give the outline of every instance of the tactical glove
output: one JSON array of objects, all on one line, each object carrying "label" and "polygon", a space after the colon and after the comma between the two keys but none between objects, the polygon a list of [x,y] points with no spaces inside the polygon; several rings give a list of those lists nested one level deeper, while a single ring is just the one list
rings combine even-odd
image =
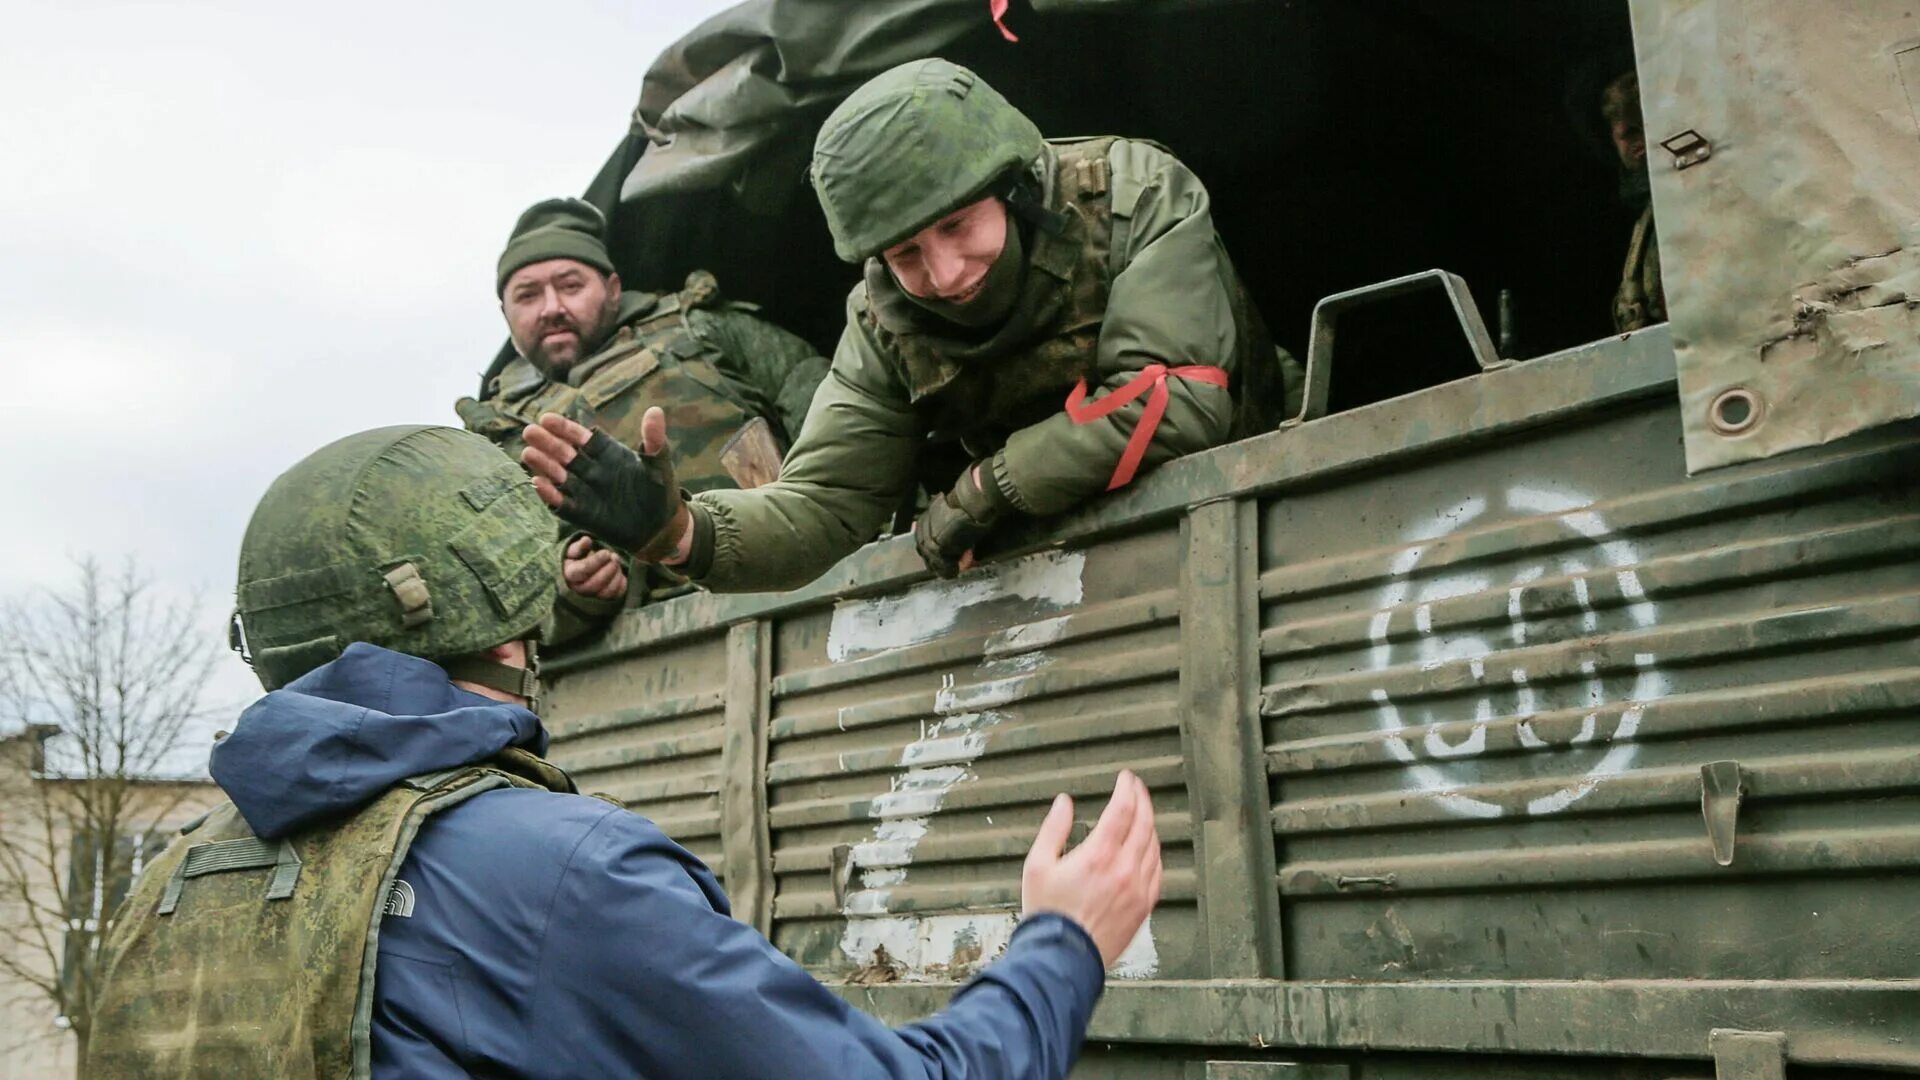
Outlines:
[{"label": "tactical glove", "polygon": [[596,430],[567,466],[567,479],[556,487],[564,497],[556,513],[566,521],[649,563],[670,553],[689,518],[683,496],[675,481],[667,447],[656,455],[643,455]]},{"label": "tactical glove", "polygon": [[[994,478],[991,461],[984,461],[965,470],[950,491],[933,499],[914,527],[915,547],[931,571],[943,578],[953,578],[960,572],[960,559],[986,537],[992,526],[1013,508]],[[978,484],[974,479],[976,467],[982,476]]]}]

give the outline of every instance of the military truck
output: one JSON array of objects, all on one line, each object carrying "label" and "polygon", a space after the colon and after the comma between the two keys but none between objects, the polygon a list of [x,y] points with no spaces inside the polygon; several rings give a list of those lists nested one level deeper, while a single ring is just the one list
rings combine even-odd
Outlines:
[{"label": "military truck", "polygon": [[[1920,2],[1732,0],[1171,3],[1035,0],[999,14],[986,0],[758,0],[717,15],[649,71],[632,127],[588,191],[611,214],[622,275],[643,287],[670,287],[696,265],[830,350],[854,270],[836,263],[803,175],[806,148],[826,109],[867,76],[912,56],[944,55],[974,67],[1055,135],[1118,132],[1165,142],[1209,183],[1222,236],[1279,339],[1308,362],[1308,404],[1279,430],[1173,463],[1080,511],[1005,537],[974,572],[930,580],[904,538],[871,543],[808,587],[783,595],[684,595],[627,611],[604,635],[547,660],[555,758],[655,821],[723,875],[739,915],[857,1004],[893,1022],[928,1013],[1005,944],[1017,914],[1020,860],[1053,793],[1066,790],[1089,821],[1118,767],[1139,772],[1155,797],[1167,868],[1164,901],[1112,974],[1077,1075],[1217,1080],[1439,1077],[1774,1078],[1920,1072],[1920,488]],[[1670,322],[1620,336],[1607,315],[1633,217],[1616,196],[1618,168],[1591,153],[1593,71],[1611,56],[1639,71]]]}]

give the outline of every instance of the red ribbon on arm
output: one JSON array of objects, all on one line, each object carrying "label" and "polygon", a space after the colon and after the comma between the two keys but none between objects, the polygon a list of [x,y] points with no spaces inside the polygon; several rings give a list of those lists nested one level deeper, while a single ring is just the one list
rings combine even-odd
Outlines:
[{"label": "red ribbon on arm", "polygon": [[1126,485],[1134,478],[1166,410],[1170,393],[1165,381],[1171,376],[1225,387],[1229,386],[1229,375],[1222,367],[1204,365],[1188,365],[1170,368],[1162,364],[1152,364],[1140,370],[1131,380],[1092,403],[1086,401],[1088,386],[1084,377],[1070,390],[1064,409],[1076,425],[1107,417],[1151,390],[1146,406],[1119,460],[1106,490],[1110,491]]},{"label": "red ribbon on arm", "polygon": [[989,7],[992,20],[1003,36],[1009,42],[1018,42],[1018,37],[1005,25],[1004,18],[1009,8],[1010,0],[989,0]]}]

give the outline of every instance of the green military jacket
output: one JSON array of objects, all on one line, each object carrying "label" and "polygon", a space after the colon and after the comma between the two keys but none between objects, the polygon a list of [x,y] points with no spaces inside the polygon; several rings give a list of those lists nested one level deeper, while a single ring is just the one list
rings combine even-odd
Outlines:
[{"label": "green military jacket", "polygon": [[345,821],[272,842],[256,838],[232,804],[226,802],[170,845],[136,880],[106,947],[105,974],[87,1059],[87,1075],[105,1080],[169,1077],[369,1077],[372,1006],[381,921],[391,904],[411,902],[394,891],[394,878],[426,816],[503,785],[575,791],[567,774],[530,753],[512,747],[487,763],[417,778],[394,788]]},{"label": "green military jacket", "polygon": [[[522,430],[547,411],[563,414],[635,448],[639,447],[641,417],[650,406],[666,411],[677,482],[692,492],[739,486],[721,458],[723,447],[755,417],[765,418],[781,452],[801,428],[812,398],[828,366],[807,342],[758,316],[753,305],[721,301],[713,276],[696,270],[678,294],[622,293],[613,334],[556,380],[520,356],[487,383],[485,399],[461,398],[455,408],[467,428],[491,439],[518,462]],[[558,576],[560,555],[555,556],[557,598],[554,620],[542,636],[550,643],[571,639],[609,617],[627,601],[595,599],[570,592]],[[647,592],[643,578],[635,574],[628,599],[635,603]]]},{"label": "green military jacket", "polygon": [[1619,287],[1615,296],[1613,312],[1616,331],[1624,333],[1668,320],[1653,211],[1650,204],[1637,221],[1633,229]]},{"label": "green military jacket", "polygon": [[1084,377],[1092,400],[1129,384],[1149,365],[1224,367],[1229,386],[1169,377],[1166,409],[1140,466],[1144,469],[1264,429],[1297,408],[1298,367],[1272,346],[1212,225],[1208,195],[1196,176],[1164,149],[1144,141],[1108,138],[1050,143],[1037,166],[1044,215],[1036,225],[1020,297],[1007,324],[982,343],[943,335],[943,325],[904,299],[877,258],[847,301],[847,323],[830,370],[778,481],[749,492],[710,491],[695,498],[697,579],[719,592],[796,588],[878,533],[912,487],[929,442],[957,444],[966,458],[989,460],[991,478],[1014,506],[1035,516],[1059,513],[1108,488],[1148,396],[1099,419],[1079,423],[1064,407],[1069,390]]}]

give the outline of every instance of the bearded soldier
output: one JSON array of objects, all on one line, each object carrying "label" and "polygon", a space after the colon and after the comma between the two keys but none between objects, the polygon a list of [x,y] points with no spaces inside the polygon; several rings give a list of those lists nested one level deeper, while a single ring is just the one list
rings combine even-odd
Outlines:
[{"label": "bearded soldier", "polygon": [[948,577],[969,565],[973,548],[996,523],[1017,516],[1055,515],[1172,458],[1268,429],[1297,403],[1297,369],[1274,348],[1213,228],[1207,192],[1189,170],[1159,145],[1120,137],[1047,142],[1032,121],[966,68],[935,58],[896,66],[858,89],[829,116],[815,143],[810,177],[841,258],[863,264],[863,278],[848,298],[846,328],[804,430],[775,483],[747,492],[708,491],[683,504],[666,450],[673,427],[650,418],[640,455],[557,415],[527,430],[525,456],[544,497],[571,521],[650,560],[665,561],[713,590],[765,590],[797,587],[876,534],[917,479],[934,495],[914,527],[916,547],[932,570]]},{"label": "bearded soldier", "polygon": [[[792,436],[798,433],[828,364],[804,340],[760,318],[752,305],[721,300],[714,277],[700,270],[690,275],[682,292],[662,295],[624,290],[605,243],[605,218],[593,205],[577,199],[550,199],[524,211],[497,263],[496,288],[517,357],[486,381],[481,399],[461,398],[455,406],[464,424],[518,457],[521,430],[547,411],[564,415],[638,447],[641,417],[648,407],[661,407],[676,433],[672,460],[680,483],[691,491],[754,486],[773,478]],[[627,588],[624,570],[615,555],[575,536],[567,539],[556,636],[568,636],[616,611]]]},{"label": "bearded soldier", "polygon": [[1071,1066],[1104,977],[1157,899],[1162,869],[1146,787],[1127,772],[1087,840],[1063,857],[1072,803],[1062,794],[1043,823],[1023,876],[1024,920],[1006,951],[934,1018],[891,1031],[822,987],[754,930],[734,919],[711,871],[640,816],[576,792],[568,774],[542,759],[548,736],[531,710],[533,636],[547,615],[552,521],[520,470],[481,437],[446,427],[398,427],[362,432],[319,450],[276,480],[257,508],[241,545],[237,626],[267,694],[214,749],[210,772],[231,799],[177,839],[139,877],[111,939],[88,1066],[93,1077],[686,1076],[1063,1077]]}]

